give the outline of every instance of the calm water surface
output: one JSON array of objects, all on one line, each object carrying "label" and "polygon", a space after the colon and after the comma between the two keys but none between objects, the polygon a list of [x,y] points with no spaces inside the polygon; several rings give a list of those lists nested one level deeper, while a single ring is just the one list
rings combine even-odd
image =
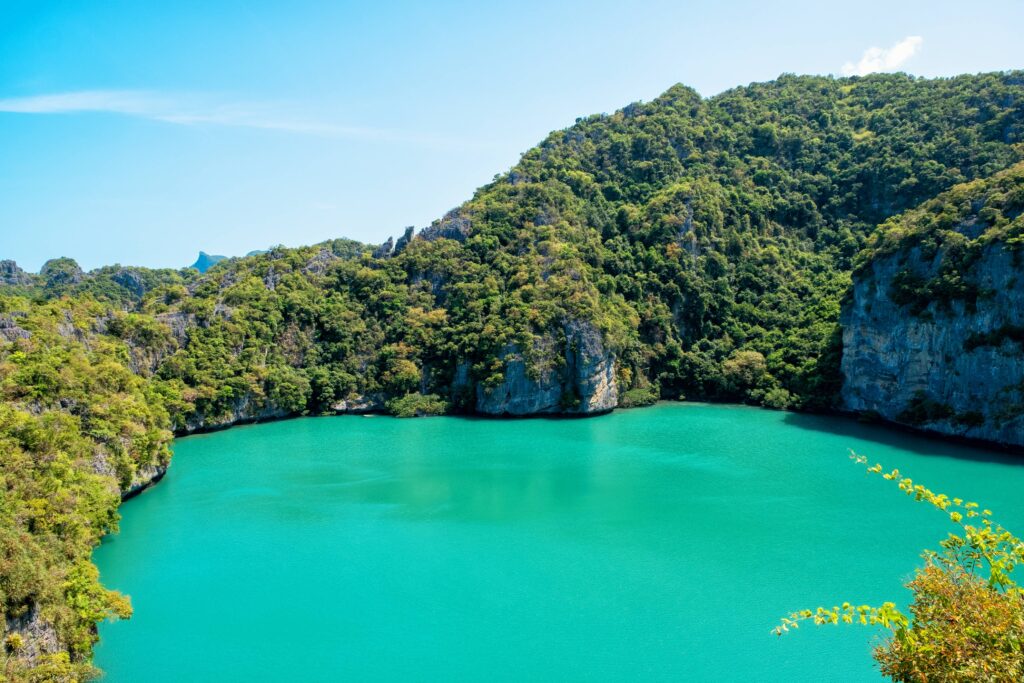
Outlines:
[{"label": "calm water surface", "polygon": [[878,681],[869,652],[881,633],[862,627],[808,628],[779,639],[768,633],[782,614],[821,603],[907,601],[901,583],[919,562],[919,549],[933,546],[950,529],[940,513],[904,497],[891,483],[867,475],[847,458],[851,448],[948,494],[979,500],[1007,525],[1024,530],[1024,462],[836,418],[804,416],[733,406],[668,404],[591,419],[497,421],[450,418],[406,420],[367,416],[299,419],[177,440],[173,465],[163,483],[124,505],[120,534],[106,539],[95,555],[106,584],[131,595],[136,615],[129,621],[102,625],[96,661],[111,681],[622,681]]}]

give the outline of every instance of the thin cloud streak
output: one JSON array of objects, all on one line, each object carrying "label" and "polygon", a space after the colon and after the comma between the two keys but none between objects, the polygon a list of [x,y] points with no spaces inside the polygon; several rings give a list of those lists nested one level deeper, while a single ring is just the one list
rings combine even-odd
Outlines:
[{"label": "thin cloud streak", "polygon": [[848,62],[842,66],[842,73],[846,76],[862,76],[877,72],[893,71],[899,68],[916,54],[920,50],[924,39],[920,36],[908,36],[886,49],[875,46],[866,49],[858,63]]},{"label": "thin cloud streak", "polygon": [[152,91],[116,90],[91,90],[8,98],[0,98],[0,113],[29,114],[43,114],[107,113],[143,118],[175,125],[192,126],[206,125],[258,129],[324,137],[437,146],[485,146],[480,143],[402,130],[352,126],[282,115],[277,107],[256,103],[221,103],[193,96],[172,96]]}]

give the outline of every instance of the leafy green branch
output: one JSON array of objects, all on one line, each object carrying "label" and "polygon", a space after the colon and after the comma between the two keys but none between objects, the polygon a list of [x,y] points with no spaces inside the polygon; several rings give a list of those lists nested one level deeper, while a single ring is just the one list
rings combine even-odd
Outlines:
[{"label": "leafy green branch", "polygon": [[793,612],[772,630],[778,636],[809,620],[816,625],[857,623],[889,628],[893,636],[873,652],[884,674],[897,681],[1015,681],[1024,679],[1024,591],[1013,578],[1014,569],[1024,561],[1024,541],[992,520],[992,512],[977,503],[935,492],[905,476],[897,469],[886,472],[880,463],[869,465],[866,457],[851,452],[851,458],[872,474],[880,475],[916,501],[927,503],[946,514],[957,530],[939,543],[941,551],[925,550],[925,566],[916,570],[914,578],[907,584],[914,594],[909,617],[889,601],[878,607],[851,604]]}]

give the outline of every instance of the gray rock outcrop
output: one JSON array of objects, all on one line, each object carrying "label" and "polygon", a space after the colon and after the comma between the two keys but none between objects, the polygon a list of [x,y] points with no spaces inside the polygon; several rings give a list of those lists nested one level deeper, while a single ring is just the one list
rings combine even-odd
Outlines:
[{"label": "gray rock outcrop", "polygon": [[414,226],[409,226],[405,228],[403,235],[396,241],[394,248],[394,255],[400,254],[413,239],[415,230]]},{"label": "gray rock outcrop", "polygon": [[504,349],[505,368],[503,380],[495,386],[477,385],[475,410],[481,414],[518,416],[559,413],[585,415],[608,412],[618,404],[618,389],[615,377],[615,357],[604,344],[600,332],[589,323],[573,320],[563,324],[559,340],[549,333],[538,337],[528,355],[515,344]]},{"label": "gray rock outcrop", "polygon": [[16,652],[17,657],[30,666],[37,664],[41,656],[59,652],[62,648],[54,624],[42,617],[37,603],[31,602],[22,614],[13,617],[5,616],[5,632],[8,645],[12,642],[12,637],[16,635],[20,645]]},{"label": "gray rock outcrop", "polygon": [[18,325],[18,319],[24,316],[19,316],[15,314],[5,314],[0,316],[0,339],[12,342],[18,339],[30,339],[31,333]]},{"label": "gray rock outcrop", "polygon": [[19,267],[15,261],[11,260],[0,260],[0,285],[28,285],[32,284],[33,280],[32,276]]},{"label": "gray rock outcrop", "polygon": [[986,293],[972,305],[956,299],[946,307],[935,301],[917,315],[892,301],[891,286],[901,272],[918,272],[924,279],[937,274],[943,251],[929,258],[918,248],[878,257],[854,277],[852,295],[843,309],[842,401],[847,410],[876,414],[887,420],[938,433],[1024,447],[1024,292],[1020,254],[1007,249],[1002,242],[988,244],[973,269],[979,291]]},{"label": "gray rock outcrop", "polygon": [[75,260],[67,257],[63,257],[49,260],[42,266],[40,274],[48,287],[59,287],[79,284],[84,279],[84,273]]},{"label": "gray rock outcrop", "polygon": [[340,259],[333,252],[325,248],[321,248],[306,264],[303,268],[304,272],[316,275],[322,275],[329,269],[331,265]]},{"label": "gray rock outcrop", "polygon": [[168,464],[152,464],[143,466],[138,469],[129,485],[121,491],[122,501],[137,495],[146,489],[160,481],[166,473],[168,468]]},{"label": "gray rock outcrop", "polygon": [[111,275],[111,279],[132,294],[134,297],[139,298],[143,297],[147,290],[146,284],[139,270],[135,268],[120,268]]},{"label": "gray rock outcrop", "polygon": [[465,241],[472,229],[472,221],[464,215],[461,208],[451,210],[440,219],[435,221],[419,233],[420,238],[430,241],[442,238],[452,239],[461,242]]},{"label": "gray rock outcrop", "polygon": [[386,242],[375,248],[371,255],[375,258],[386,258],[391,256],[394,251],[394,241],[393,237],[389,237]]},{"label": "gray rock outcrop", "polygon": [[228,412],[222,415],[207,416],[201,413],[194,414],[187,418],[183,425],[177,425],[175,431],[179,434],[187,434],[221,429],[235,425],[261,421],[279,419],[289,416],[291,413],[274,405],[269,401],[261,401],[248,394],[233,401]]},{"label": "gray rock outcrop", "polygon": [[385,407],[385,400],[383,396],[377,395],[362,396],[360,395],[336,402],[332,405],[332,409],[338,414],[365,414],[378,412],[382,412]]}]

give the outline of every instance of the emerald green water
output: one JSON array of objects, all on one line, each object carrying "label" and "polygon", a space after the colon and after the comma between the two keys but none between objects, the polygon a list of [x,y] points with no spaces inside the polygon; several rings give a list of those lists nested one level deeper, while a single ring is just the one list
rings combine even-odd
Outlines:
[{"label": "emerald green water", "polygon": [[361,417],[300,419],[181,439],[175,443],[175,463],[162,483],[124,505],[120,534],[107,539],[95,553],[105,583],[132,596],[136,615],[129,621],[101,625],[96,661],[111,681],[576,681],[667,680],[706,681],[878,681],[869,653],[880,633],[863,627],[806,628],[778,640],[768,632],[787,611],[820,603],[906,601],[901,582],[949,528],[940,513],[908,499],[879,477],[870,477],[847,458],[851,447],[951,495],[980,500],[1011,528],[1024,529],[1024,462],[836,418],[795,415],[734,406],[667,404],[585,420],[398,419]]}]

